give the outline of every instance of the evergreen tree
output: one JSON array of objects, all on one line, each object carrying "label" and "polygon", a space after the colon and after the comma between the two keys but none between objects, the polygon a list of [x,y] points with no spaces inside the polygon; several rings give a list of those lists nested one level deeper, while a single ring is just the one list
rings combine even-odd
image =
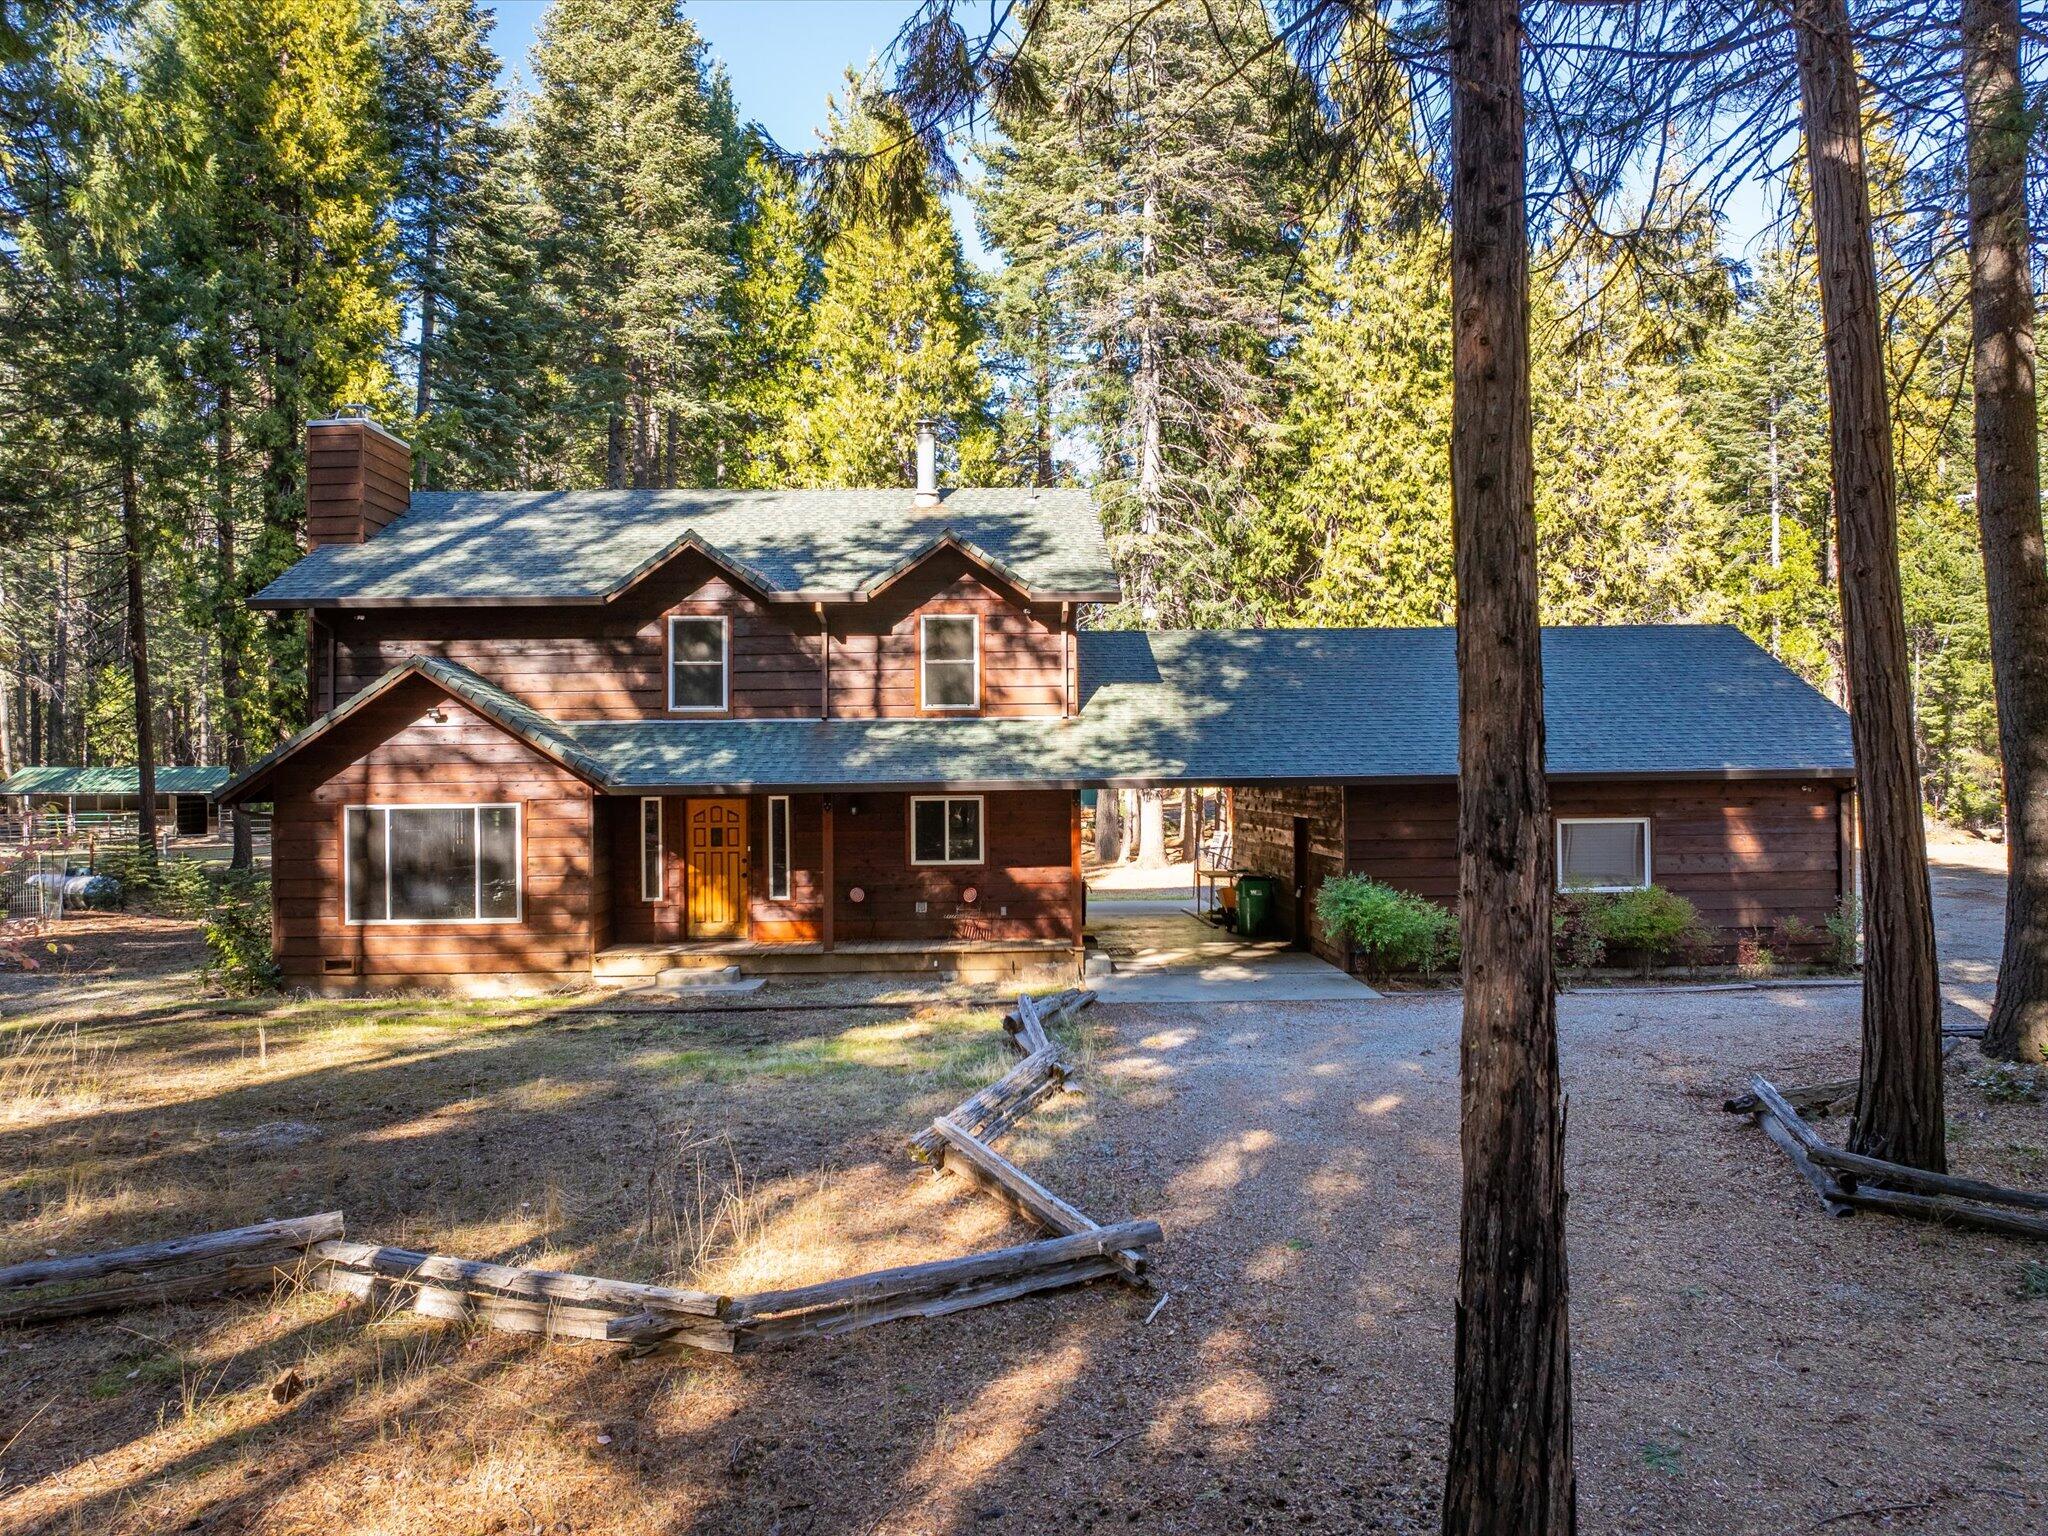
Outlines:
[{"label": "evergreen tree", "polygon": [[[488,213],[496,163],[503,151],[502,98],[495,82],[500,62],[488,43],[494,20],[472,0],[394,0],[380,38],[385,119],[396,171],[393,211],[400,253],[399,278],[418,331],[412,350],[415,417],[425,430],[415,430],[415,474],[421,485],[437,485],[438,434],[427,425],[448,360],[445,336],[449,310],[461,302],[488,302],[483,291],[456,293],[479,273],[462,271],[462,255],[473,252]],[[508,276],[486,267],[486,278]]]},{"label": "evergreen tree", "polygon": [[[177,0],[151,44],[151,86],[167,136],[178,143],[183,181],[173,205],[172,252],[186,308],[184,367],[209,456],[207,505],[214,532],[209,573],[224,756],[231,767],[303,719],[303,633],[298,623],[251,615],[246,597],[300,555],[304,520],[303,439],[308,418],[349,403],[391,411],[398,394],[386,357],[398,316],[392,287],[391,166],[382,130],[378,63],[367,15],[358,4],[309,0]],[[246,818],[237,817],[235,860],[250,857]]]},{"label": "evergreen tree", "polygon": [[[934,196],[921,216],[892,231],[879,216],[857,217],[836,227],[824,245],[796,406],[784,430],[786,483],[810,486],[904,486],[915,479],[915,423],[936,417],[947,431],[962,483],[986,484],[994,477],[996,440],[988,409],[989,387],[978,354],[983,332],[978,295],[950,218]],[[831,108],[829,138],[834,148],[856,155],[889,153],[902,136],[863,105],[856,79],[849,73],[846,101]]]},{"label": "evergreen tree", "polygon": [[1815,683],[1832,684],[1839,669],[1834,637],[1838,619],[1831,583],[1826,396],[1819,354],[1819,318],[1810,280],[1802,280],[1789,254],[1780,248],[1764,255],[1757,281],[1734,315],[1711,337],[1687,383],[1688,413],[1704,447],[1707,492],[1719,516],[1720,570],[1702,607],[1702,616],[1736,623]]},{"label": "evergreen tree", "polygon": [[753,487],[788,484],[794,447],[790,427],[814,383],[813,336],[821,268],[796,177],[755,142],[748,146],[740,208],[733,230],[732,275],[725,292],[727,342],[718,375],[720,466],[714,483]]},{"label": "evergreen tree", "polygon": [[1399,216],[1391,189],[1377,189],[1360,210],[1361,225],[1347,251],[1339,229],[1325,229],[1311,243],[1298,310],[1299,340],[1282,365],[1279,379],[1287,404],[1271,435],[1259,476],[1264,506],[1250,524],[1248,564],[1268,602],[1255,610],[1262,621],[1338,625],[1431,625],[1451,622],[1452,608],[1449,488],[1445,475],[1449,444],[1451,326],[1446,228],[1435,214],[1412,222]]},{"label": "evergreen tree", "polygon": [[710,403],[728,234],[738,200],[739,138],[724,80],[713,71],[697,30],[674,0],[556,0],[543,20],[533,60],[540,86],[531,121],[535,176],[552,225],[548,270],[564,307],[565,408],[578,430],[583,476],[611,487],[687,484],[708,472],[695,450],[711,436]]},{"label": "evergreen tree", "polygon": [[[1049,81],[1087,81],[1062,114],[1013,112],[1002,123],[1009,149],[990,158],[980,200],[984,226],[1008,256],[1011,306],[1053,305],[1042,321],[1047,355],[1058,355],[1042,393],[1075,395],[1075,421],[1092,457],[1131,618],[1155,624],[1228,621],[1247,607],[1230,551],[1259,435],[1278,410],[1274,372],[1284,292],[1294,264],[1305,198],[1279,106],[1290,99],[1286,50],[1274,47],[1269,15],[1255,0],[1173,0],[1135,14],[1119,0],[1079,0],[1047,11],[1030,39],[1039,76]],[[1113,68],[1101,69],[1105,38],[1115,38]]]}]

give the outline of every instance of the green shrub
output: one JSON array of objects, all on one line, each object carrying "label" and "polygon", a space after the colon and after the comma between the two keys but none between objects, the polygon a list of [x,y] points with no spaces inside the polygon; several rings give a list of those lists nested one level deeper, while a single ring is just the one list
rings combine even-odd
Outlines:
[{"label": "green shrub", "polygon": [[1552,913],[1554,961],[1561,969],[1590,970],[1602,965],[1606,957],[1606,943],[1589,918],[1589,913],[1603,898],[1597,895],[1567,893],[1559,893],[1554,899]]},{"label": "green shrub", "polygon": [[276,989],[282,977],[272,952],[270,893],[268,879],[253,870],[221,871],[214,879],[212,896],[201,922],[201,932],[210,957],[203,974],[223,991],[236,996]]},{"label": "green shrub", "polygon": [[1835,910],[1824,921],[1828,940],[1823,959],[1831,968],[1843,971],[1854,970],[1858,962],[1861,921],[1860,903],[1854,894],[1844,897]]},{"label": "green shrub", "polygon": [[1577,923],[1594,935],[1605,953],[1628,951],[1639,957],[1645,974],[1654,966],[1680,956],[1693,957],[1712,947],[1713,940],[1690,901],[1657,885],[1619,892],[1580,893],[1570,898],[1577,906]]},{"label": "green shrub", "polygon": [[192,858],[149,858],[133,848],[97,855],[94,872],[112,877],[121,884],[122,904],[128,909],[165,917],[202,917],[212,901],[216,873],[205,863]]},{"label": "green shrub", "polygon": [[1456,916],[1442,906],[1359,875],[1344,875],[1325,880],[1317,895],[1317,914],[1327,930],[1347,940],[1362,956],[1369,971],[1380,976],[1410,971],[1432,976],[1457,964],[1459,939]]}]

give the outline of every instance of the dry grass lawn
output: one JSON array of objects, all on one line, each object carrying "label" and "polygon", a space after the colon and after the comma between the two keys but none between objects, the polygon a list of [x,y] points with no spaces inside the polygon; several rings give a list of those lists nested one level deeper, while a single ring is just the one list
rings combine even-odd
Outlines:
[{"label": "dry grass lawn", "polygon": [[[0,1334],[0,1532],[710,1533],[933,1536],[988,1530],[1429,1531],[1448,1411],[1457,1224],[1455,999],[1361,1004],[1098,1009],[1086,1016],[1087,1091],[1049,1104],[1011,1152],[1098,1217],[1158,1216],[1168,1233],[1156,1267],[1169,1304],[1110,1285],[735,1361],[673,1351],[633,1362],[613,1350],[349,1312],[325,1294],[257,1296]],[[0,1262],[340,1207],[354,1235],[469,1255],[731,1290],[797,1283],[1024,1237],[986,1197],[918,1171],[900,1154],[904,1134],[1001,1068],[993,1005],[925,996],[874,1010],[673,1015],[592,1013],[571,1002],[208,1002],[191,981],[198,953],[186,925],[114,917],[67,924],[52,973],[0,978]],[[2048,1249],[1862,1217],[1829,1223],[1763,1135],[1715,1107],[1757,1067],[1788,1083],[1840,1074],[1854,1058],[1853,991],[1579,996],[1564,1003],[1582,1527],[1591,1532],[2033,1533],[2048,1528]],[[2048,1184],[2048,1105],[1985,1091],[1965,1050],[1948,1082],[1955,1166],[2006,1181]],[[304,1389],[277,1402],[270,1388],[289,1369]]]}]

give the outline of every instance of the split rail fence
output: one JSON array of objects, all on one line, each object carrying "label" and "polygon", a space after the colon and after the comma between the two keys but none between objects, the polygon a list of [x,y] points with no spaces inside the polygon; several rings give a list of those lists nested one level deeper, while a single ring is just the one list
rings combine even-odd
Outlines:
[{"label": "split rail fence", "polygon": [[1862,1208],[1906,1217],[2036,1239],[2048,1239],[2048,1193],[2008,1188],[1972,1178],[1932,1172],[1848,1151],[1825,1140],[1806,1120],[1805,1113],[1826,1114],[1856,1097],[1857,1080],[1847,1079],[1782,1090],[1762,1075],[1751,1076],[1748,1093],[1725,1102],[1727,1112],[1750,1114],[1813,1189],[1829,1216],[1846,1216]]},{"label": "split rail fence", "polygon": [[405,1308],[436,1319],[477,1321],[495,1329],[623,1344],[638,1352],[668,1343],[733,1355],[908,1318],[931,1318],[1107,1277],[1145,1285],[1146,1255],[1164,1236],[1153,1220],[1100,1224],[997,1152],[992,1144],[1075,1075],[1046,1028],[1092,1003],[1094,994],[1071,990],[1040,1001],[1024,995],[1005,1025],[1022,1061],[910,1140],[911,1153],[937,1170],[957,1171],[982,1183],[1051,1235],[1042,1239],[961,1257],[883,1270],[801,1287],[736,1296],[486,1262],[346,1239],[341,1212],[329,1212],[70,1258],[36,1260],[0,1269],[0,1325],[50,1322],[234,1291],[298,1286],[338,1294],[387,1311]]}]

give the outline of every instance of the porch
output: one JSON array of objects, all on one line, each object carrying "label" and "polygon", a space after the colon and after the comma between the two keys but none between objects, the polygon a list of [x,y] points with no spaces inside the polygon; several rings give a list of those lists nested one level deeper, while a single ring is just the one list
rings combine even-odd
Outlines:
[{"label": "porch", "polygon": [[1072,943],[1060,939],[853,940],[828,947],[817,941],[769,942],[745,937],[669,943],[621,943],[598,951],[593,960],[592,981],[601,986],[628,986],[673,970],[717,970],[736,964],[749,976],[849,974],[944,974],[969,983],[1073,983],[1080,970],[1080,959]]}]

